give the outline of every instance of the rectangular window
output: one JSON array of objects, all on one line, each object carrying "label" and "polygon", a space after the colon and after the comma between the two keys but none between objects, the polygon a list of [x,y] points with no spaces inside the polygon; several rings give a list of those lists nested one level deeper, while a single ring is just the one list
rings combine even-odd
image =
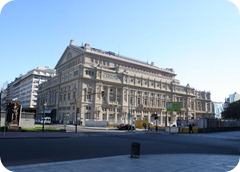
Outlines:
[{"label": "rectangular window", "polygon": [[87,70],[86,69],[85,74],[90,76],[94,76],[94,72],[92,71]]},{"label": "rectangular window", "polygon": [[70,91],[68,94],[68,100],[70,100]]},{"label": "rectangular window", "polygon": [[133,103],[133,97],[130,97],[130,101],[129,99],[131,106]]},{"label": "rectangular window", "polygon": [[144,104],[147,105],[147,99],[144,99]]},{"label": "rectangular window", "polygon": [[78,74],[78,70],[76,71],[74,71],[74,76],[77,76]]},{"label": "rectangular window", "polygon": [[73,93],[73,99],[77,98],[76,97],[76,93],[74,91]]},{"label": "rectangular window", "polygon": [[86,106],[86,110],[91,110],[91,107],[90,106]]},{"label": "rectangular window", "polygon": [[90,101],[91,101],[91,92],[88,92],[87,95],[87,100]]},{"label": "rectangular window", "polygon": [[138,97],[137,100],[137,104],[140,105],[140,97]]}]

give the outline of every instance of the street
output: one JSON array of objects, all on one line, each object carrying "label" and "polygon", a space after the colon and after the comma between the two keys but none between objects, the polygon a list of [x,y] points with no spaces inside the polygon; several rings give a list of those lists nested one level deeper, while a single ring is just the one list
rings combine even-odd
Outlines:
[{"label": "street", "polygon": [[183,153],[206,154],[217,154],[240,155],[240,138],[230,137],[231,136],[240,135],[240,132],[229,132],[224,134],[225,138],[219,138],[219,133],[203,134],[161,134],[153,132],[138,132],[134,133],[124,132],[101,132],[89,132],[83,133],[83,136],[78,138],[58,138],[36,139],[4,139],[0,140],[0,155],[2,163],[7,166],[27,164],[31,164],[49,162],[66,161],[68,160],[85,159],[121,155],[130,155],[131,142],[136,142],[141,144],[141,154],[178,154]]}]

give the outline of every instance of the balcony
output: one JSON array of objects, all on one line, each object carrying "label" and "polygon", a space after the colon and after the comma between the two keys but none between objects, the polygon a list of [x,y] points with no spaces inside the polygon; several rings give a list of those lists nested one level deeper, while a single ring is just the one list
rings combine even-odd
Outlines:
[{"label": "balcony", "polygon": [[106,104],[107,106],[111,106],[115,107],[119,104],[118,103],[117,101],[107,101]]}]

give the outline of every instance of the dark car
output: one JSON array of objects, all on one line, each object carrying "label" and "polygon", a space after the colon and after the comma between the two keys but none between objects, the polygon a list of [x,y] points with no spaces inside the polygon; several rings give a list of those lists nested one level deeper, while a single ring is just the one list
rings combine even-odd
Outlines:
[{"label": "dark car", "polygon": [[135,130],[135,127],[131,125],[127,124],[120,124],[120,125],[116,127],[120,130]]}]

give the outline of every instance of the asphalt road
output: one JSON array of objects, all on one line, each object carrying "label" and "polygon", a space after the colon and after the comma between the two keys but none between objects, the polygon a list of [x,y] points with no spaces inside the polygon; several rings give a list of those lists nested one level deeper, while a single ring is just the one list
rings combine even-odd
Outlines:
[{"label": "asphalt road", "polygon": [[110,134],[108,133],[90,132],[92,133],[87,133],[82,137],[78,138],[46,139],[6,139],[0,140],[0,155],[2,163],[7,166],[30,164],[49,162],[63,161],[79,159],[83,159],[121,155],[130,155],[131,147],[131,142],[138,142],[141,146],[141,154],[167,154],[190,153],[219,154],[240,155],[240,139],[233,139],[229,138],[225,139],[212,137],[206,137],[200,134],[186,135],[177,134],[175,135],[162,135],[154,133],[143,133],[139,134],[131,133],[114,133]]}]

